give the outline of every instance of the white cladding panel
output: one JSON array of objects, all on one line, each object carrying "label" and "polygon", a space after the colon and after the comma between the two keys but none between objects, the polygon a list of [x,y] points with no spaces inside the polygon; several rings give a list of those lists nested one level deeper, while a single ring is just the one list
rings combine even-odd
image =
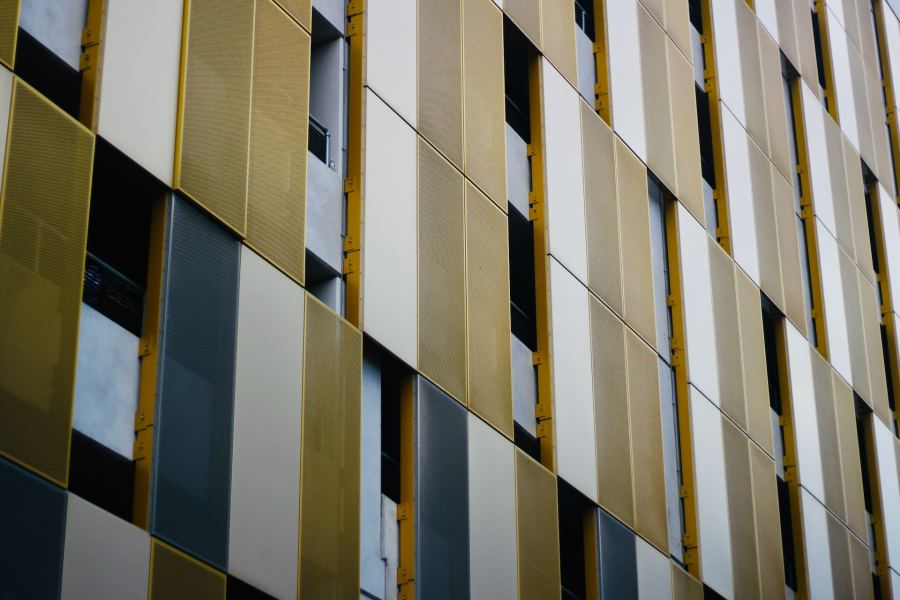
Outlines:
[{"label": "white cladding panel", "polygon": [[413,127],[417,127],[417,0],[369,0],[366,5],[366,83]]},{"label": "white cladding panel", "polygon": [[759,254],[757,245],[756,222],[749,153],[751,149],[749,145],[755,143],[727,107],[723,106],[721,113],[725,155],[725,162],[728,193],[727,197],[730,216],[732,250],[734,259],[754,282],[759,286],[760,278]]},{"label": "white cladding panel", "polygon": [[810,494],[806,489],[801,487],[802,522],[803,536],[806,551],[807,573],[809,588],[809,597],[817,600],[834,598],[827,516],[825,507]]},{"label": "white cladding panel", "polygon": [[712,18],[715,42],[716,66],[720,96],[721,100],[729,107],[741,124],[746,125],[746,109],[744,99],[741,58],[738,33],[738,15],[736,11],[747,8],[739,5],[744,0],[718,0],[710,3],[712,10]]},{"label": "white cladding panel", "polygon": [[810,351],[813,351],[808,342],[790,321],[785,320],[785,327],[791,400],[793,412],[799,477],[802,485],[820,500],[824,500],[824,483],[817,421],[816,404]]},{"label": "white cladding panel", "polygon": [[663,600],[672,598],[672,573],[669,559],[655,548],[640,537],[635,535],[636,547],[636,556],[638,587],[638,596],[640,600]]},{"label": "white cladding panel", "polygon": [[612,113],[613,129],[638,157],[646,163],[647,152],[645,123],[643,109],[644,105],[637,0],[618,0],[605,3],[608,41],[610,89],[612,100]]},{"label": "white cladding panel", "polygon": [[808,156],[809,173],[812,191],[812,197],[815,213],[830,231],[836,231],[832,192],[825,119],[830,119],[818,99],[808,87],[801,80],[802,100]]},{"label": "white cladding panel", "polygon": [[[821,278],[821,282],[830,362],[846,381],[853,385],[844,293],[839,260],[841,251],[836,240],[820,221],[816,222]],[[849,286],[857,286],[857,281],[845,282]]]},{"label": "white cladding panel", "polygon": [[892,569],[900,571],[900,482],[898,476],[897,447],[898,442],[889,428],[882,423],[878,418],[873,416],[875,446],[878,475],[881,486],[882,507],[888,557],[888,562]]}]

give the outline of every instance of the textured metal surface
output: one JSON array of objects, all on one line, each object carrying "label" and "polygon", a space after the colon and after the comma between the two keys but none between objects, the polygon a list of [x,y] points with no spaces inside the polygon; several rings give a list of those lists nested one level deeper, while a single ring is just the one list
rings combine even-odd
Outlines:
[{"label": "textured metal surface", "polygon": [[313,4],[312,0],[275,0],[288,14],[300,23],[306,31],[311,31],[312,26],[311,21],[312,16],[311,9]]},{"label": "textured metal surface", "polygon": [[873,582],[869,549],[863,542],[851,535],[849,536],[850,546],[849,552],[850,556],[854,592],[854,596],[857,600],[861,600],[874,597]]},{"label": "textured metal surface", "polygon": [[542,49],[541,36],[541,0],[503,0],[503,9],[506,14],[530,40],[537,49]]},{"label": "textured metal surface", "polygon": [[415,488],[416,562],[415,569],[416,591],[418,597],[450,600],[469,596],[469,517],[468,494],[468,427],[466,410],[424,378],[419,377],[417,387],[415,437]]},{"label": "textured metal surface", "polygon": [[362,334],[308,294],[305,319],[300,506],[300,596],[314,598],[348,598],[359,593],[359,568],[360,426],[362,375]]},{"label": "textured metal surface", "polygon": [[0,516],[0,598],[57,598],[59,594],[63,560],[67,497],[64,491],[31,474],[7,461],[0,459]]},{"label": "textured metal surface", "polygon": [[723,416],[722,421],[726,483],[730,525],[735,598],[760,598],[760,588],[755,530],[754,511],[749,454],[749,439],[732,423]]},{"label": "textured metal surface", "polygon": [[629,402],[627,392],[625,333],[624,325],[603,305],[592,296],[590,304],[592,366],[597,448],[598,482],[598,503],[628,525],[634,526],[634,508],[630,429],[629,424]]},{"label": "textured metal surface", "polygon": [[458,167],[463,166],[463,121],[461,7],[461,0],[418,0],[418,43],[417,47],[418,73],[418,132]]},{"label": "textured metal surface", "polygon": [[463,404],[466,400],[466,239],[465,193],[463,177],[427,143],[420,139],[418,146],[418,320],[418,366],[421,371]]},{"label": "textured metal surface", "polygon": [[622,314],[623,309],[622,290],[622,261],[620,248],[619,209],[616,181],[616,138],[612,131],[587,104],[581,103],[581,112],[585,209],[588,273],[587,286],[618,314]]},{"label": "textured metal surface", "polygon": [[0,62],[11,68],[14,62],[18,30],[18,26],[20,5],[20,0],[3,0],[0,3]]},{"label": "textured metal surface", "polygon": [[[647,153],[646,160],[648,168],[658,177],[668,189],[678,192],[674,148],[673,125],[673,109],[670,96],[667,51],[667,38],[660,26],[642,6],[637,5],[641,71],[643,87],[643,111],[645,123]],[[626,111],[639,111],[640,107],[621,107]]]},{"label": "textured metal surface", "polygon": [[505,210],[507,205],[506,175],[506,134],[504,90],[503,38],[502,34],[503,14],[491,0],[468,0],[465,5],[463,58],[464,62],[465,144],[465,172],[498,206]]},{"label": "textured metal surface", "polygon": [[846,507],[846,525],[861,539],[868,539],[868,519],[865,506],[860,451],[857,435],[857,426],[854,395],[852,390],[837,373],[832,373],[837,441],[839,445],[844,498]]},{"label": "textured metal surface", "polygon": [[246,228],[247,189],[253,42],[254,0],[238,0],[222,5],[216,0],[192,0],[185,30],[187,54],[183,59],[183,95],[179,128],[180,148],[176,148],[176,187],[182,190],[242,235]]},{"label": "textured metal surface", "polygon": [[781,530],[776,482],[775,462],[755,445],[750,443],[750,471],[752,479],[753,508],[756,525],[756,547],[760,573],[760,588],[761,598],[780,597],[785,588]]},{"label": "textured metal surface", "polygon": [[773,176],[773,193],[774,215],[777,230],[780,264],[784,297],[783,308],[787,318],[805,334],[806,328],[806,317],[802,275],[801,270],[800,251],[805,252],[805,248],[801,248],[798,238],[797,218],[794,209],[793,189],[788,181],[780,176]]},{"label": "textured metal surface", "polygon": [[773,443],[764,334],[759,289],[739,268],[735,273],[738,313],[740,325],[740,345],[743,374],[744,401],[747,415],[747,431],[752,439],[768,453],[773,453]]},{"label": "textured metal surface", "polygon": [[[700,223],[705,225],[704,204],[702,183],[696,98],[692,65],[678,47],[668,37],[667,42],[669,84],[671,99],[676,175],[677,179],[677,197]],[[670,7],[675,6],[687,13],[687,7],[678,0],[668,0]],[[671,33],[673,19],[669,18],[669,32]]]},{"label": "textured metal surface", "polygon": [[663,551],[668,552],[667,512],[660,413],[658,362],[657,354],[632,333],[626,330],[626,350],[628,369],[628,400],[630,412],[631,442],[631,451],[634,473],[635,531]]},{"label": "textured metal surface", "polygon": [[466,183],[466,323],[467,343],[466,351],[468,381],[467,398],[470,409],[485,419],[510,438],[513,434],[513,418],[510,331],[508,232],[506,216],[472,185]]},{"label": "textured metal surface", "polygon": [[651,345],[656,344],[653,293],[647,176],[644,165],[617,137],[615,144],[618,201],[620,210],[620,226],[624,295],[624,317],[626,322]]},{"label": "textured metal surface", "polygon": [[191,557],[164,543],[153,539],[151,546],[151,558],[149,598],[153,600],[166,600],[178,598],[188,598],[199,600],[224,600],[226,592],[226,576]]},{"label": "textured metal surface", "polygon": [[575,20],[575,4],[566,0],[541,0],[541,27],[543,39],[542,49],[544,54],[554,66],[568,81],[576,89],[578,85],[576,57],[575,35],[577,27],[571,26]]},{"label": "textured metal surface", "polygon": [[309,94],[309,75],[310,37],[269,0],[259,0],[256,4],[253,68],[251,124],[249,136],[249,160],[246,234],[248,243],[301,284],[305,281],[305,236]]},{"label": "textured metal surface", "polygon": [[542,600],[558,595],[560,588],[560,568],[556,479],[550,472],[517,448],[516,453],[516,498],[518,558],[519,596],[521,600]]},{"label": "textured metal surface", "polygon": [[827,525],[831,563],[831,569],[834,598],[853,598],[852,566],[849,551],[849,532],[833,514],[827,513]]},{"label": "textured metal surface", "polygon": [[167,244],[156,409],[152,491],[152,513],[151,532],[222,568],[228,562],[228,491],[230,486],[237,294],[240,253],[240,243],[191,204],[176,197],[173,202]]},{"label": "textured metal surface", "polygon": [[0,368],[0,452],[64,485],[67,480],[69,445],[79,323],[94,141],[90,133],[23,83],[15,81],[3,194],[0,204]]},{"label": "textured metal surface", "polygon": [[702,600],[704,596],[702,584],[680,567],[673,561],[671,565],[672,574],[673,600]]},{"label": "textured metal surface", "polygon": [[712,238],[707,238],[708,243],[712,291],[712,301],[717,365],[719,376],[719,396],[721,409],[743,429],[747,428],[747,417],[743,386],[743,372],[741,358],[741,347],[735,283],[734,278],[735,266],[731,259]]},{"label": "textured metal surface", "polygon": [[816,352],[811,352],[813,383],[815,394],[816,424],[818,433],[824,488],[824,497],[816,498],[843,519],[845,518],[845,508],[840,458],[840,449],[838,443],[834,405],[835,400],[832,385],[832,370],[826,361]]}]

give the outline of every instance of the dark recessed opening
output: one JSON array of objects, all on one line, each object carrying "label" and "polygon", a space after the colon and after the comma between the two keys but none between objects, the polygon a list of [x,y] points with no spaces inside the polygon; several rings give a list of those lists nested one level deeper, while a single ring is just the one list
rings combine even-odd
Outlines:
[{"label": "dark recessed opening", "polygon": [[534,254],[533,227],[531,222],[510,204],[508,217],[510,284],[511,317],[512,333],[533,351],[537,350],[536,336],[535,277]]},{"label": "dark recessed opening", "polygon": [[399,504],[401,500],[401,401],[405,385],[409,385],[410,372],[408,368],[386,351],[381,350],[380,354],[381,376],[381,492],[394,502]]},{"label": "dark recessed opening", "polygon": [[575,6],[575,18],[576,24],[587,36],[592,41],[596,41],[595,30],[595,12],[594,0],[574,0]]},{"label": "dark recessed opening", "polygon": [[[558,506],[560,553],[561,593],[563,600],[582,600],[586,598],[585,548],[585,519],[589,511],[595,510],[593,504],[578,491],[562,479],[558,479]],[[592,531],[588,534],[593,535]]]},{"label": "dark recessed opening", "polygon": [[787,586],[796,592],[797,590],[797,571],[795,559],[795,554],[793,538],[793,531],[788,484],[782,479],[776,476],[781,532],[782,546],[785,580]]},{"label": "dark recessed opening", "polygon": [[19,28],[16,48],[15,69],[16,74],[72,117],[78,120],[80,109],[82,77],[81,72],[71,66],[51,50],[46,47],[24,29]]},{"label": "dark recessed opening", "polygon": [[716,184],[713,143],[710,108],[708,94],[699,87],[695,85],[696,102],[701,158],[701,166],[702,176],[707,183],[714,189]]},{"label": "dark recessed opening", "polygon": [[524,427],[517,422],[514,422],[514,444],[535,460],[540,462],[540,441],[529,433]]},{"label": "dark recessed opening", "polygon": [[227,577],[226,594],[227,600],[275,600],[275,597],[270,595],[247,583],[229,574]]},{"label": "dark recessed opening", "polygon": [[69,480],[69,491],[129,522],[133,519],[134,463],[129,459],[95,441],[74,429],[72,435]]},{"label": "dark recessed opening", "polygon": [[527,143],[531,142],[530,127],[529,70],[529,61],[533,51],[531,44],[523,33],[508,18],[504,17],[504,62],[505,70],[504,74],[506,105],[506,121],[519,135]]},{"label": "dark recessed opening", "polygon": [[782,415],[782,403],[780,381],[780,368],[778,360],[778,336],[780,324],[783,317],[778,309],[766,295],[761,292],[762,315],[767,372],[768,388],[770,400],[770,406],[777,414]]}]

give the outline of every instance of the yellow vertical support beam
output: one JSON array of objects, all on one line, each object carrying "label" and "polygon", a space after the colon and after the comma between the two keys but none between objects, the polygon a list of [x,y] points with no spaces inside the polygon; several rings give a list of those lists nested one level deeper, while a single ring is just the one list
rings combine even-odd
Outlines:
[{"label": "yellow vertical support beam", "polygon": [[610,99],[608,44],[606,32],[605,0],[594,0],[594,19],[595,41],[593,49],[595,60],[596,81],[595,88],[595,110],[608,125],[612,127],[612,109]]},{"label": "yellow vertical support beam", "polygon": [[796,166],[801,187],[801,213],[806,239],[807,262],[810,276],[811,298],[812,305],[811,312],[816,335],[816,348],[824,358],[828,359],[828,348],[826,326],[824,317],[820,262],[819,261],[816,222],[812,198],[809,162],[802,97],[801,80],[797,76],[790,84],[791,106],[796,131],[795,135],[799,164]]},{"label": "yellow vertical support beam", "polygon": [[541,463],[549,470],[555,473],[555,441],[553,417],[554,413],[552,394],[552,359],[550,350],[551,330],[549,315],[549,265],[546,209],[544,193],[544,151],[543,144],[541,59],[535,52],[529,56],[529,87],[531,140],[528,146],[532,179],[532,190],[529,196],[529,218],[532,222],[534,255],[537,349],[532,358],[537,369],[538,381],[538,402],[535,408],[537,423],[537,436],[540,442]]},{"label": "yellow vertical support beam", "polygon": [[415,382],[413,376],[407,376],[402,383],[400,406],[400,503],[397,507],[397,517],[399,524],[399,562],[397,572],[397,583],[399,587],[398,600],[414,600],[415,596],[415,450]]},{"label": "yellow vertical support beam", "polygon": [[135,438],[134,449],[135,473],[132,522],[145,530],[148,525],[154,416],[157,381],[158,347],[161,314],[160,310],[164,261],[165,233],[168,201],[161,198],[153,203],[151,218],[150,241],[148,257],[147,282],[144,303],[143,333],[139,343],[140,368],[138,406],[135,416]]},{"label": "yellow vertical support beam", "polygon": [[83,30],[81,43],[83,50],[80,61],[80,68],[82,75],[82,81],[79,119],[84,126],[96,132],[102,68],[102,45],[105,34],[107,4],[108,0],[89,0],[86,25]]},{"label": "yellow vertical support beam", "polygon": [[[819,34],[823,64],[822,66],[825,76],[825,87],[824,92],[826,109],[834,121],[839,124],[839,112],[836,99],[833,67],[831,59],[830,44],[830,35],[828,21],[828,12],[825,0],[815,0],[814,6],[814,10],[819,27]],[[838,35],[842,34],[838,31]]]},{"label": "yellow vertical support beam", "polygon": [[347,227],[344,242],[344,254],[343,271],[345,278],[345,318],[356,327],[362,327],[362,276],[361,269],[362,225],[363,213],[361,195],[361,184],[363,164],[363,106],[365,55],[365,0],[351,0],[347,5],[347,36],[350,47],[348,83],[348,136],[347,177],[344,183],[347,206]]},{"label": "yellow vertical support beam", "polygon": [[677,206],[675,202],[666,202],[664,215],[667,238],[667,250],[670,286],[670,293],[667,302],[671,310],[672,334],[670,344],[672,352],[672,365],[675,371],[675,389],[682,477],[680,492],[684,516],[684,531],[682,541],[684,552],[684,563],[689,573],[699,580],[701,576],[698,549],[698,534],[695,477],[693,469],[693,450],[690,405],[690,393],[685,355],[685,332],[682,281],[680,266],[678,238]]},{"label": "yellow vertical support beam", "polygon": [[720,96],[717,77],[717,67],[715,57],[715,40],[711,8],[711,0],[704,0],[701,7],[703,34],[701,38],[705,64],[704,83],[709,105],[710,123],[710,132],[712,140],[714,174],[716,183],[713,194],[718,222],[715,237],[722,248],[731,256],[729,211],[726,187],[726,177]]},{"label": "yellow vertical support beam", "polygon": [[[884,96],[887,124],[889,132],[895,188],[900,181],[900,128],[898,128],[897,99],[894,90],[894,84],[891,66],[891,60],[887,43],[887,33],[884,12],[884,0],[876,0],[873,4],[879,56],[882,76],[882,85]],[[895,201],[900,202],[900,189],[896,189]]]}]

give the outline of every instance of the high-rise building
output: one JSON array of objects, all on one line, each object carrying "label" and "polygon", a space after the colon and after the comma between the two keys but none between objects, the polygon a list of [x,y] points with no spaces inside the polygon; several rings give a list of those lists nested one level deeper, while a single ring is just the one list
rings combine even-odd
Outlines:
[{"label": "high-rise building", "polygon": [[0,509],[0,598],[493,600],[826,599],[900,599],[900,124],[900,0],[253,0],[0,0]]}]

